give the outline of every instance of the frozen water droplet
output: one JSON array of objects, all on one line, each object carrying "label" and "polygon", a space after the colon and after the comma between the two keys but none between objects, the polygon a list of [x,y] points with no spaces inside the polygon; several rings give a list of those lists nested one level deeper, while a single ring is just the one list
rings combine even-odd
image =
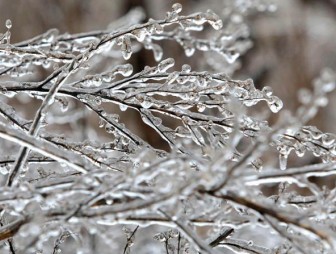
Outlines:
[{"label": "frozen water droplet", "polygon": [[0,174],[5,175],[7,175],[9,171],[8,167],[6,166],[1,166],[0,169]]},{"label": "frozen water droplet", "polygon": [[94,100],[94,101],[96,104],[97,105],[101,105],[102,101],[103,100],[99,97],[95,97]]},{"label": "frozen water droplet", "polygon": [[112,125],[108,124],[106,124],[105,129],[106,132],[110,134],[114,134],[115,129]]},{"label": "frozen water droplet", "polygon": [[309,104],[312,99],[312,95],[313,96],[310,90],[306,89],[303,88],[298,91],[298,97],[299,101],[303,104]]},{"label": "frozen water droplet", "polygon": [[328,98],[325,96],[320,96],[315,99],[315,104],[320,107],[325,107],[328,103]]},{"label": "frozen water droplet", "polygon": [[272,112],[275,113],[279,112],[283,106],[283,102],[277,97],[276,96],[272,96],[270,101],[268,101],[269,106]]},{"label": "frozen water droplet", "polygon": [[125,60],[127,60],[131,57],[132,53],[132,50],[130,38],[129,36],[124,36],[122,42],[121,48],[122,54]]},{"label": "frozen water droplet", "polygon": [[173,11],[171,12],[167,12],[166,19],[166,21],[173,22],[171,21],[176,21],[178,18],[178,13],[177,13]]},{"label": "frozen water droplet", "polygon": [[233,50],[229,50],[231,51],[226,51],[224,54],[224,56],[226,60],[229,64],[233,64],[238,58],[240,55],[239,53]]},{"label": "frozen water droplet", "polygon": [[133,70],[133,66],[130,64],[124,64],[126,65],[121,65],[117,67],[116,72],[119,73],[125,77],[130,76],[132,74]]},{"label": "frozen water droplet", "polygon": [[179,231],[175,229],[172,229],[168,231],[168,233],[171,238],[175,238],[179,236]]},{"label": "frozen water droplet", "polygon": [[146,29],[136,29],[138,30],[134,30],[132,33],[136,38],[139,42],[141,42],[145,40],[147,33]]},{"label": "frozen water droplet", "polygon": [[294,150],[297,156],[299,157],[303,157],[305,153],[306,149],[304,145],[300,142],[298,142],[294,144]]},{"label": "frozen water droplet", "polygon": [[179,72],[175,71],[171,73],[170,73],[167,78],[166,81],[169,85],[170,84],[176,81],[176,80],[179,76]]},{"label": "frozen water droplet", "polygon": [[53,69],[55,72],[55,70],[59,69],[59,64],[58,63],[54,63],[53,65]]},{"label": "frozen water droplet", "polygon": [[313,139],[320,139],[322,137],[323,133],[318,129],[314,126],[304,126],[302,129],[302,131],[309,133]]},{"label": "frozen water droplet", "polygon": [[194,53],[195,52],[195,48],[192,46],[188,46],[184,45],[184,47],[185,53],[187,57],[191,57]]},{"label": "frozen water droplet", "polygon": [[168,58],[164,60],[159,63],[158,68],[159,72],[165,72],[170,68],[174,66],[175,62],[173,58]]},{"label": "frozen water droplet", "polygon": [[162,123],[162,119],[158,117],[154,117],[151,119],[154,125],[156,126],[160,126]]},{"label": "frozen water droplet", "polygon": [[176,3],[172,5],[172,11],[176,13],[180,13],[182,10],[182,5],[180,3]]},{"label": "frozen water droplet", "polygon": [[129,107],[125,104],[119,104],[119,107],[121,111],[126,111],[128,108]]},{"label": "frozen water droplet", "polygon": [[268,7],[268,11],[273,12],[277,11],[277,5],[275,4],[270,4]]},{"label": "frozen water droplet", "polygon": [[259,158],[256,159],[251,163],[254,169],[258,171],[261,171],[262,170],[263,164],[262,160]]},{"label": "frozen water droplet", "polygon": [[198,41],[196,45],[197,49],[203,51],[209,51],[210,47],[208,43],[207,42],[199,41]]},{"label": "frozen water droplet", "polygon": [[330,133],[326,133],[322,135],[322,141],[323,145],[328,146],[330,146],[334,144],[335,143],[335,139],[336,139],[335,135],[334,135]]},{"label": "frozen water droplet", "polygon": [[262,93],[267,96],[271,96],[273,92],[272,88],[268,86],[266,86],[262,88]]},{"label": "frozen water droplet", "polygon": [[154,55],[154,57],[156,61],[160,61],[161,60],[163,55],[163,51],[161,47],[159,45],[155,44],[154,45],[153,43],[152,48]]},{"label": "frozen water droplet", "polygon": [[12,23],[10,19],[7,19],[5,23],[7,29],[10,29],[12,27]]},{"label": "frozen water droplet", "polygon": [[140,94],[141,95],[137,95],[136,98],[138,102],[139,102],[142,107],[146,109],[151,107],[153,104],[150,99],[149,97],[145,96],[144,96]]},{"label": "frozen water droplet", "polygon": [[197,110],[200,112],[204,112],[204,111],[206,108],[207,107],[203,104],[197,104]]},{"label": "frozen water droplet", "polygon": [[223,24],[222,20],[219,17],[219,16],[212,11],[210,10],[208,10],[207,13],[207,19],[210,25],[216,30],[218,30],[222,28]]},{"label": "frozen water droplet", "polygon": [[282,154],[280,152],[279,157],[279,162],[280,168],[281,170],[285,170],[287,166],[287,163],[288,155]]},{"label": "frozen water droplet", "polygon": [[214,22],[209,21],[209,22],[215,30],[218,30],[222,28],[223,24],[222,20],[218,20]]},{"label": "frozen water droplet", "polygon": [[201,25],[205,23],[206,21],[206,14],[202,13],[198,13],[198,14],[194,16],[193,22],[197,25]]},{"label": "frozen water droplet", "polygon": [[182,72],[185,73],[190,73],[191,69],[191,66],[187,64],[184,64],[182,67]]},{"label": "frozen water droplet", "polygon": [[104,120],[100,118],[99,121],[99,125],[98,123],[99,128],[103,128],[105,124],[105,121]]},{"label": "frozen water droplet", "polygon": [[164,31],[163,26],[158,23],[154,23],[152,29],[154,33],[160,34]]}]

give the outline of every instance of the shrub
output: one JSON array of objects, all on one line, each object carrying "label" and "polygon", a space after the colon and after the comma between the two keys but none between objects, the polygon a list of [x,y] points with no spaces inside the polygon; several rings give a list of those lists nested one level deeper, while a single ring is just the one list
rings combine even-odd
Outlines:
[{"label": "shrub", "polygon": [[[12,44],[10,40],[11,20],[6,21],[7,31],[1,35],[0,54],[1,95],[0,110],[2,118],[0,129],[2,156],[0,161],[2,186],[0,195],[2,251],[17,253],[159,253],[175,254],[190,253],[241,253],[335,253],[335,189],[329,189],[315,181],[316,177],[331,175],[335,172],[336,145],[334,134],[323,132],[307,123],[327,101],[326,95],[335,88],[335,73],[326,69],[315,82],[313,92],[300,92],[302,104],[296,112],[283,111],[273,124],[269,124],[270,113],[278,113],[284,104],[267,85],[257,90],[252,79],[236,80],[230,78],[236,61],[251,45],[245,24],[225,23],[225,30],[222,21],[213,11],[182,16],[180,4],[175,4],[163,19],[106,30],[77,34],[59,34],[55,28],[26,41]],[[161,40],[172,40],[181,45],[188,57],[204,51],[203,71],[193,70],[187,63],[178,68],[167,47],[162,49]],[[152,50],[157,63],[138,72],[127,61],[142,48]],[[129,116],[136,116],[163,140],[167,148],[151,145],[137,129],[141,123],[135,120],[130,123]],[[320,159],[319,163],[297,167],[286,167],[291,150],[299,157],[312,155]],[[38,108],[31,119],[15,108],[25,103]],[[223,72],[213,74],[214,64],[223,64]],[[138,18],[140,10],[135,10],[132,15]],[[82,119],[92,119],[84,124]]]}]

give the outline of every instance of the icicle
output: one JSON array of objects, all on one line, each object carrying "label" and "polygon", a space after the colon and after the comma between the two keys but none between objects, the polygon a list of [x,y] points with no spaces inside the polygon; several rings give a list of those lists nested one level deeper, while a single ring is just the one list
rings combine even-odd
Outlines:
[{"label": "icicle", "polygon": [[122,54],[125,60],[127,60],[131,57],[132,53],[132,49],[130,37],[128,36],[124,36],[122,40],[121,48]]},{"label": "icicle", "polygon": [[161,47],[157,44],[152,44],[152,48],[155,60],[158,61],[160,61],[161,60],[163,55],[163,51]]},{"label": "icicle", "polygon": [[279,162],[280,168],[281,170],[285,170],[287,166],[287,162],[288,156],[287,154],[281,154],[280,152],[279,157]]},{"label": "icicle", "polygon": [[322,135],[322,141],[323,145],[327,146],[328,147],[332,146],[335,142],[336,136],[334,134],[328,133],[326,133]]}]

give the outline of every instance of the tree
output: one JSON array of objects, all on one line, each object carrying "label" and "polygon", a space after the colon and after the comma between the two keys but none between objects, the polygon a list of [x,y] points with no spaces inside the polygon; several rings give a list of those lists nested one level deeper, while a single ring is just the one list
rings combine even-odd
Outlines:
[{"label": "tree", "polygon": [[[2,175],[0,239],[3,251],[15,253],[219,253],[332,253],[336,250],[335,235],[335,188],[329,189],[315,181],[314,177],[334,174],[336,154],[335,135],[321,131],[307,122],[316,115],[318,108],[327,105],[327,94],[334,90],[336,76],[331,70],[325,70],[315,82],[313,92],[301,92],[302,104],[296,112],[283,112],[273,124],[269,124],[270,113],[278,113],[284,104],[267,85],[258,90],[252,79],[236,80],[228,76],[233,73],[237,59],[251,46],[245,24],[234,19],[225,23],[212,11],[182,15],[182,5],[174,4],[164,19],[129,25],[141,16],[138,9],[133,11],[124,25],[117,29],[112,26],[106,30],[71,35],[61,34],[55,28],[26,41],[11,44],[11,20],[6,21],[7,30],[0,38],[1,113],[0,134],[3,154],[0,162]],[[187,64],[178,67],[167,48],[162,49],[161,40],[171,40],[183,47],[186,56],[191,57],[203,51],[205,60],[201,71],[194,70]],[[125,112],[136,115],[167,145],[158,148],[143,139],[143,133],[137,131],[138,120],[125,125]],[[128,61],[142,48],[152,51],[156,64],[135,72]],[[286,167],[291,150],[299,157],[310,154],[322,160],[317,163],[298,167]],[[14,98],[23,102],[40,102],[32,119],[28,119],[13,107]],[[214,64],[223,66],[223,72],[212,72]],[[273,186],[272,190],[265,190],[265,186]],[[83,118],[92,120],[84,123]]]}]

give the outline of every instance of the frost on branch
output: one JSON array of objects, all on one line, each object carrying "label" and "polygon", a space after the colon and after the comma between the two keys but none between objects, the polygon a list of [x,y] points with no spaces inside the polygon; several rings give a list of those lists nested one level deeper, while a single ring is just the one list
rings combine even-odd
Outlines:
[{"label": "frost on branch", "polygon": [[[155,253],[179,254],[184,253],[246,253],[335,253],[335,190],[322,187],[311,181],[311,177],[334,174],[335,158],[335,135],[323,132],[307,123],[327,101],[326,95],[335,88],[335,76],[332,71],[326,71],[315,83],[313,92],[300,91],[300,100],[302,105],[295,114],[288,114],[273,125],[269,124],[268,117],[279,112],[284,105],[268,85],[258,90],[252,79],[238,80],[229,76],[233,68],[223,69],[219,72],[193,69],[187,63],[180,66],[161,45],[161,40],[173,40],[183,48],[186,56],[191,57],[199,50],[209,60],[207,53],[216,54],[230,65],[248,48],[239,47],[238,35],[225,30],[204,38],[199,35],[209,29],[220,30],[223,26],[222,19],[212,11],[182,16],[182,5],[174,4],[163,19],[116,28],[112,26],[105,30],[79,34],[59,34],[58,30],[53,29],[26,41],[11,44],[10,37],[11,21],[6,22],[7,31],[2,36],[0,47],[1,116],[0,131],[2,153],[0,163],[1,193],[0,231],[1,251],[11,250],[30,253],[146,253],[151,250]],[[124,116],[130,112],[137,115],[142,123],[159,136],[168,148],[155,147],[139,134],[138,122],[127,123]],[[136,72],[128,61],[142,48],[151,50],[157,63]],[[294,168],[286,166],[290,151],[294,151],[300,157],[308,152],[322,159],[321,163]],[[16,109],[13,99],[38,103],[38,108],[31,119]],[[272,194],[263,192],[264,185],[276,187]],[[42,69],[47,74],[42,79],[38,72]],[[84,125],[84,119],[95,119]],[[241,49],[232,54],[234,46]],[[132,12],[136,20],[140,13]]]}]

